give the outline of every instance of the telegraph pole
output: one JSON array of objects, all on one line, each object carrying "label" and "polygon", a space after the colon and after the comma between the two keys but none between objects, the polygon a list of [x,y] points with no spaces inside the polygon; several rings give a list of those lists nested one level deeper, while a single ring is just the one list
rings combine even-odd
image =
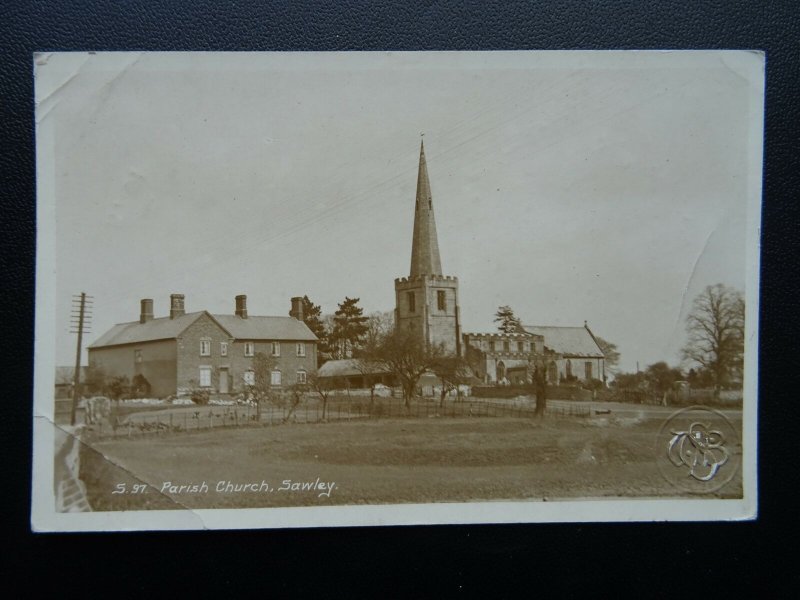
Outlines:
[{"label": "telegraph pole", "polygon": [[73,387],[73,393],[70,424],[74,426],[76,421],[76,413],[79,400],[81,396],[80,391],[80,372],[83,334],[88,332],[88,324],[91,319],[91,313],[92,297],[83,292],[78,296],[73,296],[71,318],[71,333],[77,333],[77,345]]}]

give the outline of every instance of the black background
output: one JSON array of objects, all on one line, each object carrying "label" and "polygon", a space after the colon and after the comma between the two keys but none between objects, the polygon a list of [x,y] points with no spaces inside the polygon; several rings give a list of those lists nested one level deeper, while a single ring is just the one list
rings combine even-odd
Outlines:
[{"label": "black background", "polygon": [[[255,592],[264,597],[318,591],[325,597],[347,597],[369,588],[379,597],[438,596],[442,592],[468,594],[489,585],[491,597],[636,592],[659,596],[720,596],[724,587],[737,592],[757,583],[762,592],[799,581],[790,528],[795,522],[797,495],[797,355],[791,342],[796,337],[798,229],[798,82],[800,43],[797,2],[687,1],[664,0],[508,2],[335,2],[91,1],[4,2],[0,10],[0,148],[0,194],[2,198],[2,326],[3,376],[0,400],[0,494],[4,526],[3,587],[15,582],[37,591],[87,595],[146,594],[170,591],[182,595]],[[531,49],[699,49],[703,48],[760,49],[767,52],[767,80],[760,328],[759,467],[759,520],[747,523],[692,524],[688,523],[414,527],[268,531],[98,534],[31,534],[30,527],[31,411],[34,308],[35,176],[32,52],[54,50],[452,50]]]}]

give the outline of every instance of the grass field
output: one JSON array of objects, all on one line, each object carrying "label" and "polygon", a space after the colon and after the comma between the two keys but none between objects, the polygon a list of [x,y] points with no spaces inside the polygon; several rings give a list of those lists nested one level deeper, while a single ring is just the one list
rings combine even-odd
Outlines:
[{"label": "grass field", "polygon": [[[670,497],[682,494],[659,474],[653,442],[662,419],[649,420],[485,418],[420,418],[289,425],[183,433],[141,440],[116,439],[96,442],[82,456],[82,477],[87,485],[90,502],[95,510],[214,508],[502,500],[534,500],[582,497]],[[741,474],[711,497],[742,497]],[[220,485],[251,483],[260,490],[216,491]],[[327,496],[319,483],[336,484]],[[125,493],[112,493],[119,484],[124,484]],[[199,492],[178,488],[197,484]]]}]

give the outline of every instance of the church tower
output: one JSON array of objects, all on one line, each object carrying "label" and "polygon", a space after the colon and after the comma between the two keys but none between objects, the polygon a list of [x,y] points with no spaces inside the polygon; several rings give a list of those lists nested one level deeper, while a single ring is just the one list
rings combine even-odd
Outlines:
[{"label": "church tower", "polygon": [[431,193],[423,144],[421,143],[417,184],[414,226],[409,277],[395,280],[396,303],[395,320],[398,327],[415,331],[430,344],[443,344],[448,352],[461,355],[461,338],[458,296],[458,281],[456,277],[442,275],[441,263]]}]

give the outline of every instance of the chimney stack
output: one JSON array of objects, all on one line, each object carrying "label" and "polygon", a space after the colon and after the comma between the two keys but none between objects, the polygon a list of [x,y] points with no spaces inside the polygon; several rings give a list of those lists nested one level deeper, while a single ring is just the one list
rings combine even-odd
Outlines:
[{"label": "chimney stack", "polygon": [[303,297],[292,297],[291,300],[291,310],[289,314],[292,317],[300,321],[304,321],[303,301]]},{"label": "chimney stack", "polygon": [[185,315],[184,300],[184,294],[170,294],[170,319],[174,319],[181,316]]},{"label": "chimney stack", "polygon": [[235,315],[243,319],[247,319],[248,318],[246,302],[247,298],[246,295],[237,295],[235,298]]},{"label": "chimney stack", "polygon": [[153,299],[142,299],[140,302],[140,323],[142,324],[147,322],[153,319]]}]

